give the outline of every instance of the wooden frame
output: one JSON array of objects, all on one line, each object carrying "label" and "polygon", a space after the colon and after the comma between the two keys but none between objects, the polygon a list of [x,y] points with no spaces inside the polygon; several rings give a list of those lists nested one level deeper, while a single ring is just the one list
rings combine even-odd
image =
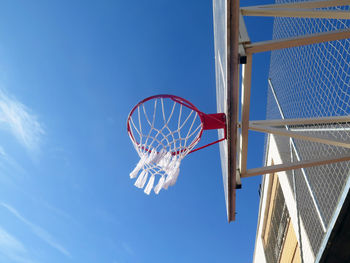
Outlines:
[{"label": "wooden frame", "polygon": [[339,140],[331,139],[319,136],[313,135],[308,135],[288,130],[281,128],[275,128],[258,125],[251,125],[250,127],[249,125],[249,130],[278,135],[285,136],[298,139],[305,140],[313,142],[326,144],[350,149],[350,142],[343,141]]},{"label": "wooden frame", "polygon": [[350,5],[350,0],[324,0],[322,1],[311,1],[290,3],[280,4],[262,5],[246,7],[242,7],[241,10],[242,15],[247,16],[256,16],[279,17],[288,17],[311,18],[317,18],[340,19],[350,19],[350,14],[348,11],[340,10],[332,10],[318,9],[323,8],[341,6]]},{"label": "wooden frame", "polygon": [[311,160],[307,160],[298,162],[281,164],[277,165],[273,165],[259,168],[255,168],[247,170],[246,173],[242,174],[241,177],[243,178],[255,176],[257,175],[273,173],[297,169],[310,167],[329,164],[335,163],[339,162],[350,161],[350,155],[345,155],[347,156],[339,156],[331,158],[327,158]]},{"label": "wooden frame", "polygon": [[303,8],[323,8],[341,6],[350,5],[350,0],[318,0],[316,1],[312,0],[310,1],[297,2],[278,4],[258,5],[257,6],[243,7],[240,9],[253,8]]},{"label": "wooden frame", "polygon": [[348,116],[337,116],[331,117],[315,118],[295,119],[287,119],[267,120],[261,120],[249,121],[250,125],[276,126],[295,125],[311,125],[326,124],[330,124],[349,123],[350,121],[350,115]]},{"label": "wooden frame", "polygon": [[241,116],[241,120],[242,126],[241,124],[240,145],[240,156],[239,160],[241,169],[240,172],[244,174],[246,170],[247,162],[247,152],[248,150],[246,146],[248,145],[248,135],[249,125],[250,103],[251,82],[252,66],[252,56],[250,53],[247,57],[247,64],[243,65],[242,70],[242,96],[241,103],[242,107]]},{"label": "wooden frame", "polygon": [[249,8],[241,8],[242,15],[249,16],[254,16],[277,17],[288,17],[311,18],[318,18],[339,19],[349,19],[350,15],[348,11],[338,10],[316,10],[312,9],[290,8],[276,8],[258,7],[254,8],[249,7]]},{"label": "wooden frame", "polygon": [[269,51],[275,50],[294,47],[314,44],[344,39],[350,38],[350,29],[345,29],[343,30],[338,30],[322,33],[308,35],[291,38],[282,39],[265,41],[249,44],[245,45],[245,49],[246,53],[252,53],[250,54]]}]

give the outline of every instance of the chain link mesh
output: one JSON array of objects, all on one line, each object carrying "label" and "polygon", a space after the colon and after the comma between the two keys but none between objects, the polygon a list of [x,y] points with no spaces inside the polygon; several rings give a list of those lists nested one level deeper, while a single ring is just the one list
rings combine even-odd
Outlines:
[{"label": "chain link mesh", "polygon": [[318,250],[324,237],[324,232],[321,223],[317,214],[317,210],[311,196],[307,186],[307,183],[303,174],[301,170],[294,170],[295,178],[295,185],[297,193],[297,199],[299,214],[303,223],[312,248],[315,255]]},{"label": "chain link mesh", "polygon": [[[350,40],[342,40],[273,51],[271,55],[269,78],[277,98],[277,103],[271,88],[269,86],[267,101],[267,119],[282,119],[281,113],[278,107],[278,103],[285,118],[307,118],[350,115]],[[331,220],[344,189],[345,184],[349,178],[350,162],[343,162],[334,164],[314,167],[295,171],[297,191],[297,201],[300,208],[300,215],[309,238],[311,246],[315,255],[317,254],[325,234],[322,224],[328,229]],[[330,19],[282,18],[276,18],[274,22],[273,39],[278,39],[342,29],[350,27],[350,21]],[[296,160],[298,154],[301,160],[317,159],[350,153],[349,149],[294,139],[295,150],[288,146],[290,139],[279,136],[275,136],[283,163],[291,162],[291,155]],[[331,125],[317,125],[289,126],[288,129],[304,134],[321,136],[344,141],[350,141],[350,123],[338,123]],[[292,172],[287,172],[288,180],[293,190]],[[276,0],[276,3],[297,2],[292,0]],[[331,9],[338,9],[349,10],[349,6],[344,6]]]}]

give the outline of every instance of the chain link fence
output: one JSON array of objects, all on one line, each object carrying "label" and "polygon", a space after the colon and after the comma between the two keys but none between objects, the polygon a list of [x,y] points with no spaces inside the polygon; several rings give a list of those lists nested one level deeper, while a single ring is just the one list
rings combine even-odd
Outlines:
[{"label": "chain link fence", "polygon": [[[278,50],[271,52],[271,57],[269,77],[270,81],[267,100],[267,119],[312,118],[317,117],[342,116],[350,114],[350,40],[342,40],[286,49]],[[334,164],[296,170],[287,172],[288,181],[296,196],[300,217],[305,227],[314,255],[318,254],[321,245],[344,190],[345,185],[349,178],[350,168],[350,162],[343,162]],[[350,153],[349,149],[278,136],[275,137],[282,160],[286,163],[294,161],[326,158]],[[342,29],[349,28],[350,22],[345,20],[324,19],[286,18],[276,18],[274,24],[273,39],[278,39]],[[350,123],[335,123],[331,125],[302,125],[285,127],[286,129],[303,134],[320,136],[350,142]],[[288,0],[277,0],[276,3],[297,2]],[[344,6],[337,9],[350,10],[349,6]],[[295,185],[293,179],[293,173],[295,177]]]}]

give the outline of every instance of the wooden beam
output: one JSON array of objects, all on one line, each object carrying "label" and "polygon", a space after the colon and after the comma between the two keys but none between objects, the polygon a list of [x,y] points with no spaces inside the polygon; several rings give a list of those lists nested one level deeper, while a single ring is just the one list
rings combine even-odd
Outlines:
[{"label": "wooden beam", "polygon": [[227,80],[227,126],[228,166],[227,195],[228,217],[228,221],[230,222],[235,220],[236,208],[235,204],[236,194],[236,170],[237,148],[237,130],[239,99],[237,94],[239,93],[239,55],[238,51],[239,35],[238,29],[239,27],[239,16],[240,12],[239,8],[240,4],[240,0],[226,0],[227,8]]},{"label": "wooden beam", "polygon": [[245,45],[246,53],[252,53],[250,54],[256,53],[270,51],[278,49],[288,48],[300,46],[313,44],[325,42],[338,40],[350,38],[350,29],[344,29],[338,30],[333,31],[314,34],[296,37],[291,38],[281,39],[266,41],[258,42],[250,44]]},{"label": "wooden beam", "polygon": [[349,148],[350,150],[350,142],[348,142],[336,140],[325,138],[324,137],[307,135],[287,130],[279,128],[263,127],[265,126],[256,125],[252,125],[248,127],[250,130],[267,133],[290,137],[298,139],[305,140],[313,142],[326,144],[340,147]]},{"label": "wooden beam", "polygon": [[258,5],[257,6],[243,7],[244,8],[295,8],[325,8],[330,7],[343,6],[350,5],[350,0],[325,0],[321,1],[308,1],[298,2],[279,4]]},{"label": "wooden beam", "polygon": [[252,16],[275,17],[290,17],[307,18],[340,19],[350,19],[350,12],[347,10],[327,10],[311,9],[289,8],[262,8],[260,7],[254,8],[248,7],[250,8],[241,8],[242,15],[247,16]]},{"label": "wooden beam", "polygon": [[350,115],[346,116],[334,116],[330,117],[314,118],[306,118],[300,119],[302,118],[294,119],[286,119],[266,120],[258,120],[250,121],[250,125],[276,126],[295,125],[307,125],[328,124],[349,123],[350,123]]},{"label": "wooden beam", "polygon": [[248,135],[249,124],[250,104],[251,85],[252,65],[252,56],[250,53],[247,57],[247,63],[242,66],[242,72],[241,105],[242,110],[241,115],[241,127],[240,150],[240,156],[239,158],[240,162],[239,169],[241,173],[245,173],[247,167]]},{"label": "wooden beam", "polygon": [[260,175],[273,173],[297,169],[310,167],[329,164],[335,163],[339,162],[350,161],[350,155],[346,155],[344,156],[337,157],[331,158],[325,158],[314,160],[308,160],[292,163],[285,163],[277,165],[268,166],[259,168],[249,169],[246,173],[241,175],[242,178],[245,178]]}]

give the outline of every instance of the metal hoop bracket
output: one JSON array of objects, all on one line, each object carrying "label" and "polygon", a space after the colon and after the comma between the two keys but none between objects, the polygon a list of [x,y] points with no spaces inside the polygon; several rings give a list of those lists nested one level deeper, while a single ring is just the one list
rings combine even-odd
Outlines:
[{"label": "metal hoop bracket", "polygon": [[226,114],[224,113],[209,114],[201,113],[203,115],[201,116],[203,123],[203,130],[205,130],[224,129],[224,138],[222,138],[213,142],[197,148],[188,153],[192,153],[202,149],[220,142],[226,140],[227,138],[227,133]]}]

